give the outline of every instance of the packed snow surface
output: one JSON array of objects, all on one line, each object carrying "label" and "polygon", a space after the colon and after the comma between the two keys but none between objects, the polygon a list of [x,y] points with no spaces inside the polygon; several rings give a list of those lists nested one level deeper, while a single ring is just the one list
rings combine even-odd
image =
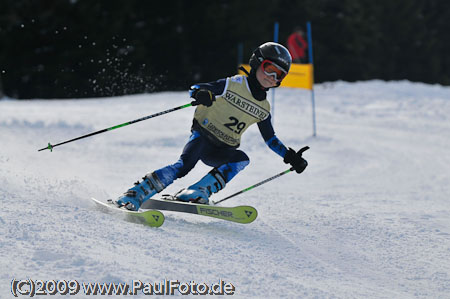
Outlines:
[{"label": "packed snow surface", "polygon": [[[0,298],[11,298],[11,281],[24,279],[111,283],[140,281],[154,283],[170,280],[211,284],[223,281],[235,286],[235,298],[450,298],[450,88],[405,81],[393,82],[370,81],[353,83],[339,82],[316,85],[317,137],[312,137],[312,114],[310,91],[278,88],[274,113],[275,131],[284,144],[295,149],[308,145],[312,148],[303,154],[310,164],[303,174],[291,173],[227,201],[223,205],[253,205],[260,213],[255,222],[245,225],[199,216],[165,211],[166,221],[161,228],[153,228],[125,221],[121,217],[104,213],[96,208],[89,198],[116,198],[146,173],[176,161],[189,137],[194,108],[188,108],[92,137],[41,152],[36,151],[49,143],[53,144],[190,102],[187,92],[170,92],[88,100],[42,100],[22,101],[7,99],[0,101],[0,279]],[[241,147],[251,159],[251,164],[212,199],[220,199],[285,170],[289,167],[264,144],[257,127],[253,126],[244,134]],[[188,176],[174,182],[165,192],[172,193],[195,182],[210,169],[200,162]],[[81,290],[74,298],[85,298]],[[148,297],[139,292],[134,298]]]}]

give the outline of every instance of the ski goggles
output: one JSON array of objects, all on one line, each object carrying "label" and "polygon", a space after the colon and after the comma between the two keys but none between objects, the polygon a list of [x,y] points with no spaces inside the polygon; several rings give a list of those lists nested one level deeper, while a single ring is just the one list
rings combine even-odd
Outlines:
[{"label": "ski goggles", "polygon": [[280,66],[275,63],[271,61],[266,59],[261,64],[263,72],[268,76],[272,76],[276,81],[280,82],[284,79],[287,74],[287,72],[280,67]]}]

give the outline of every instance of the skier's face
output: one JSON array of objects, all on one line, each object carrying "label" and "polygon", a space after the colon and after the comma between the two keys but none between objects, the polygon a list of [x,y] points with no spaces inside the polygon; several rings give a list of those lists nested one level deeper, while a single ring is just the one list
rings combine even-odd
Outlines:
[{"label": "skier's face", "polygon": [[257,69],[256,73],[256,77],[259,83],[265,88],[269,88],[274,87],[277,85],[277,81],[276,80],[273,76],[267,75],[265,73],[261,66]]}]

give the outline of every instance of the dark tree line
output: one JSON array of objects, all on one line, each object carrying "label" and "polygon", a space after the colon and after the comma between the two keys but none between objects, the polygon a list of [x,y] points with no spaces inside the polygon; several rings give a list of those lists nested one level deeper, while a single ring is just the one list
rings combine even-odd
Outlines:
[{"label": "dark tree line", "polygon": [[450,0],[311,0],[205,1],[97,0],[0,0],[0,93],[17,98],[63,98],[107,96],[167,90],[184,90],[193,82],[208,81],[235,74],[238,61],[238,43],[243,45],[245,61],[249,58],[253,49],[260,44],[273,39],[273,28],[276,21],[280,24],[280,42],[284,44],[295,25],[305,26],[306,21],[312,21],[316,82],[343,80],[351,81],[373,79],[393,80],[404,79],[429,83],[450,84]]}]

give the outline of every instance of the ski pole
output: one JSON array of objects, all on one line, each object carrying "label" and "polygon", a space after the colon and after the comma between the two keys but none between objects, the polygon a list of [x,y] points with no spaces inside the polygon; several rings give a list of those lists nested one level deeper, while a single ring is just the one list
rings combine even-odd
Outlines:
[{"label": "ski pole", "polygon": [[[246,188],[218,201],[213,201],[214,205],[224,201],[231,198],[248,191],[253,189],[264,184],[282,176],[294,170],[293,166],[291,168],[284,171],[271,177],[264,180],[258,183]],[[306,146],[302,148],[301,148],[297,153],[295,153],[301,157],[304,151],[308,150],[310,146]]]},{"label": "ski pole", "polygon": [[217,201],[213,201],[213,203],[214,205],[224,201],[231,198],[248,191],[253,189],[268,182],[273,180],[286,174],[294,170],[293,168],[290,168],[276,175],[266,179],[258,183],[246,188],[227,197]]},{"label": "ski pole", "polygon": [[192,106],[192,102],[184,105],[173,108],[157,113],[150,115],[137,119],[121,124],[108,128],[94,132],[75,138],[53,145],[49,143],[48,142],[48,146],[38,150],[38,151],[42,151],[48,149],[52,151],[54,147],[58,146],[78,140],[82,139],[113,130],[129,125],[142,121],[159,116],[172,112],[185,108]]}]

